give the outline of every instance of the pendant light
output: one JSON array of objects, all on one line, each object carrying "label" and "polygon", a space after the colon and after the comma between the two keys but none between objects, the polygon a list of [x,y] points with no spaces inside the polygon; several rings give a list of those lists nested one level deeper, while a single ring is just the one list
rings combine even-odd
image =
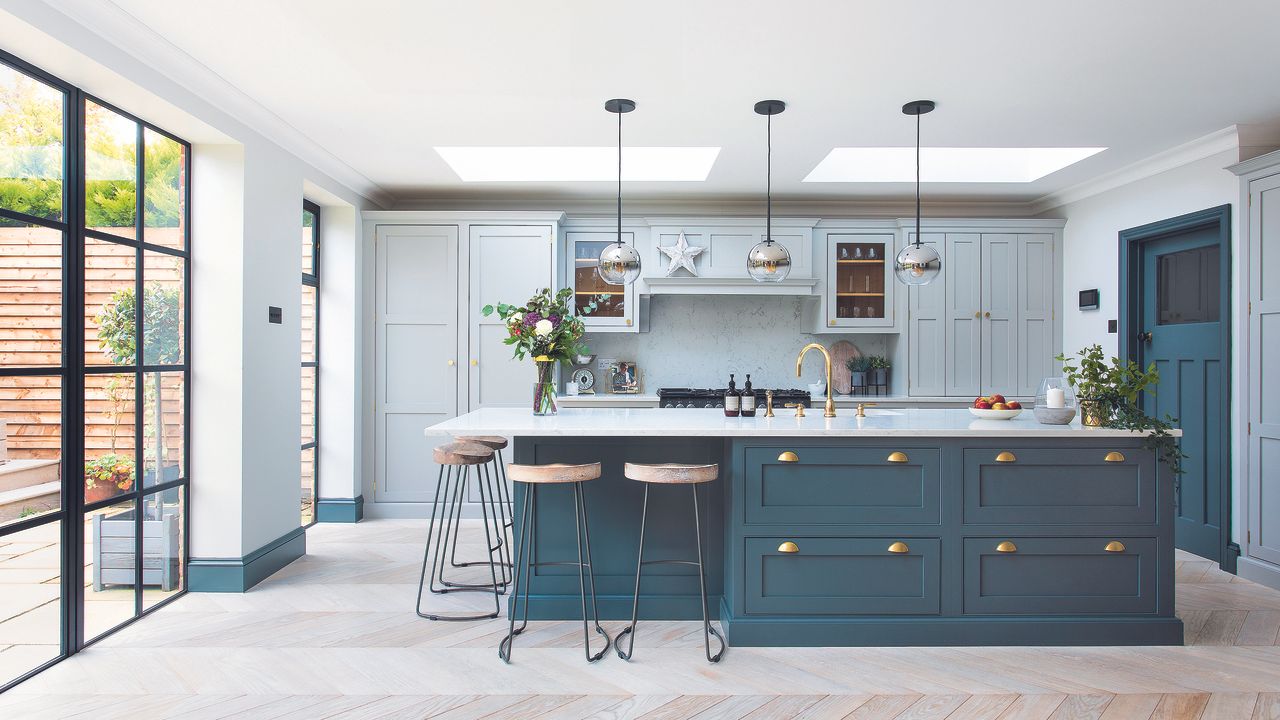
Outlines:
[{"label": "pendant light", "polygon": [[605,110],[618,116],[618,144],[617,234],[615,242],[608,245],[602,250],[598,260],[597,271],[603,282],[614,285],[627,285],[633,283],[641,273],[641,257],[634,247],[624,242],[622,235],[622,115],[636,109],[636,103],[628,99],[610,99],[605,104]]},{"label": "pendant light", "polygon": [[766,193],[766,239],[752,247],[747,257],[747,269],[749,276],[758,282],[780,282],[788,277],[791,267],[791,260],[789,252],[783,244],[772,242],[771,231],[771,117],[785,111],[785,102],[778,100],[764,100],[755,104],[754,109],[757,114],[767,116]]},{"label": "pendant light", "polygon": [[936,249],[931,246],[922,244],[921,226],[920,129],[920,116],[930,112],[935,108],[935,102],[927,100],[919,100],[905,104],[902,108],[903,114],[916,116],[916,172],[915,195],[915,242],[904,247],[895,260],[895,273],[899,281],[907,285],[925,285],[933,281],[941,271],[941,258]]}]

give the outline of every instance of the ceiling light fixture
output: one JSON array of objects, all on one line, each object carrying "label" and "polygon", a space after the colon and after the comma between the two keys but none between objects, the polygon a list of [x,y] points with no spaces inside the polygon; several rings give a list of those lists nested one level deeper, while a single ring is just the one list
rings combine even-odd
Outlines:
[{"label": "ceiling light fixture", "polygon": [[617,230],[616,241],[606,246],[600,254],[597,267],[598,274],[606,283],[614,285],[625,285],[633,283],[638,277],[641,271],[641,258],[635,248],[623,241],[622,230],[622,115],[636,109],[636,103],[628,99],[611,99],[605,103],[605,110],[618,116],[617,166]]},{"label": "ceiling light fixture", "polygon": [[[926,168],[921,181],[944,183],[1031,183],[1103,151],[1105,147],[925,147],[920,150],[922,161]],[[803,179],[807,183],[855,182],[874,183],[913,182],[914,147],[836,147]]]},{"label": "ceiling light fixture", "polygon": [[920,116],[934,110],[935,102],[927,100],[920,100],[906,103],[902,108],[902,112],[907,115],[914,115],[916,119],[916,171],[915,194],[915,243],[906,245],[898,254],[895,260],[895,274],[900,281],[907,285],[925,285],[933,281],[941,271],[941,259],[936,249],[928,245],[922,245],[921,223],[920,136]]},{"label": "ceiling light fixture", "polygon": [[788,277],[791,267],[791,257],[786,247],[773,241],[771,235],[771,117],[785,111],[785,102],[778,100],[764,100],[755,104],[754,109],[757,114],[763,115],[767,117],[766,168],[766,239],[752,247],[747,257],[747,269],[749,276],[758,282],[780,282]]}]

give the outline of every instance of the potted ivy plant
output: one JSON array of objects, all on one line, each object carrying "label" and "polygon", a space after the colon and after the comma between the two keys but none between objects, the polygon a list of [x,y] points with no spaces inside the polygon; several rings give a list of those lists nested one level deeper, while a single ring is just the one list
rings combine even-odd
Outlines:
[{"label": "potted ivy plant", "polygon": [[1075,389],[1078,397],[1082,424],[1091,427],[1106,427],[1147,433],[1147,445],[1155,450],[1177,475],[1182,473],[1181,460],[1185,457],[1176,439],[1170,433],[1178,419],[1168,416],[1162,419],[1149,416],[1142,410],[1140,401],[1144,393],[1153,393],[1160,378],[1155,362],[1143,368],[1136,362],[1106,356],[1098,343],[1079,350],[1074,356],[1058,355],[1056,359],[1063,363],[1063,375]]}]

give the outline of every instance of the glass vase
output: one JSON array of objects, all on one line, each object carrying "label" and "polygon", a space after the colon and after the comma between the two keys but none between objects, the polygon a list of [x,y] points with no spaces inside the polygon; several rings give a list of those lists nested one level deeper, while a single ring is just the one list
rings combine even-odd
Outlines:
[{"label": "glass vase", "polygon": [[1033,412],[1038,422],[1043,424],[1060,425],[1069,424],[1075,417],[1077,410],[1077,401],[1074,390],[1064,377],[1050,377],[1043,380],[1037,393]]},{"label": "glass vase", "polygon": [[554,360],[536,360],[537,378],[534,386],[533,399],[533,414],[537,416],[556,415],[558,411],[556,400],[556,392],[554,376]]}]

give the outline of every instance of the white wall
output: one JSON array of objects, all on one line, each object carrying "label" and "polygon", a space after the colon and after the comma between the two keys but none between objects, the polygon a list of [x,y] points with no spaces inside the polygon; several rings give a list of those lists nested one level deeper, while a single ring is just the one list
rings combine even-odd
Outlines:
[{"label": "white wall", "polygon": [[[1108,320],[1118,319],[1119,231],[1196,211],[1231,203],[1232,207],[1232,327],[1243,327],[1243,319],[1236,311],[1237,301],[1245,289],[1243,271],[1236,259],[1243,256],[1240,247],[1239,181],[1226,167],[1240,160],[1239,149],[1225,151],[1048,211],[1045,215],[1065,218],[1063,298],[1063,348],[1068,355],[1092,343],[1100,343],[1107,354],[1114,355],[1118,349],[1117,335],[1107,333]],[[1241,540],[1244,488],[1239,468],[1233,466],[1233,540]],[[1232,369],[1232,405],[1240,408],[1245,376],[1243,360],[1238,348],[1233,346]],[[1092,288],[1100,289],[1101,307],[1095,311],[1078,311],[1078,291]],[[1243,431],[1232,412],[1232,437]]]},{"label": "white wall", "polygon": [[[325,216],[322,364],[333,363],[321,373],[322,443],[330,444],[321,455],[322,497],[355,497],[361,487],[354,472],[360,454],[353,420],[360,406],[359,326],[360,301],[356,293],[362,266],[358,245],[358,212],[376,205],[250,127],[166,72],[181,69],[162,54],[174,49],[146,45],[122,34],[131,28],[86,26],[46,3],[33,0],[0,0],[0,46],[37,66],[193,143],[192,342],[191,554],[193,558],[240,558],[298,527],[300,520],[300,247],[302,198],[308,195],[330,210]],[[268,305],[283,307],[284,323],[267,323]]]}]

